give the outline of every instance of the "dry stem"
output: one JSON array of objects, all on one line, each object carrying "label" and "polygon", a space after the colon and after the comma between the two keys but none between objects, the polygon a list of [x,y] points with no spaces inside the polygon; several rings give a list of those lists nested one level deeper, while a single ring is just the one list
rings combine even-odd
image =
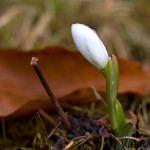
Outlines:
[{"label": "dry stem", "polygon": [[30,64],[33,66],[42,84],[51,100],[55,107],[58,113],[62,119],[62,122],[63,120],[65,127],[68,129],[66,130],[71,130],[71,126],[69,121],[66,115],[63,110],[58,101],[55,97],[47,83],[43,76],[41,71],[40,70],[38,66],[38,58],[34,57],[32,57]]}]

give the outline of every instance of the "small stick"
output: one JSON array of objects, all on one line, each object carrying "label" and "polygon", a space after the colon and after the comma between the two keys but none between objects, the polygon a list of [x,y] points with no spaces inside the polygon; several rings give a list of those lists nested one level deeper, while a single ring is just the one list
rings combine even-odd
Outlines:
[{"label": "small stick", "polygon": [[37,111],[47,120],[54,126],[56,126],[57,123],[56,122],[52,117],[47,114],[44,110],[40,109]]},{"label": "small stick", "polygon": [[104,104],[106,108],[108,107],[106,102],[101,96],[93,85],[91,85],[91,87],[94,93],[96,100],[99,101],[99,100]]},{"label": "small stick", "polygon": [[47,139],[47,140],[53,135],[60,125],[62,123],[59,122],[51,132],[48,136]]},{"label": "small stick", "polygon": [[30,64],[33,66],[42,84],[51,100],[55,107],[58,113],[62,119],[62,122],[63,120],[65,127],[68,129],[66,130],[71,130],[71,126],[69,121],[66,115],[63,110],[58,101],[53,94],[51,90],[43,76],[41,71],[40,70],[38,66],[38,58],[34,57],[32,57]]},{"label": "small stick", "polygon": [[124,146],[123,146],[122,142],[115,136],[112,134],[109,135],[116,140],[120,145],[122,145],[125,150],[129,150]]}]

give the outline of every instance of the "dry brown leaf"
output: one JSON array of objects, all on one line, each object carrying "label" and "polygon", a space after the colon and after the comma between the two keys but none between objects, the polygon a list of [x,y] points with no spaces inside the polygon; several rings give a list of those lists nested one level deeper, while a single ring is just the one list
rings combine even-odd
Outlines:
[{"label": "dry brown leaf", "polygon": [[[61,103],[67,103],[76,105],[79,104],[83,104],[91,102],[95,100],[95,97],[91,88],[91,83],[100,93],[105,93],[105,80],[101,73],[93,66],[84,59],[78,52],[74,52],[68,51],[61,47],[47,47],[43,51],[35,52],[25,52],[14,50],[1,50],[0,61],[0,116],[4,116],[9,119],[20,116],[29,114],[38,110],[38,108],[47,109],[51,110],[54,109],[52,104],[42,86],[34,70],[30,64],[30,60],[32,56],[38,57],[40,61],[39,60],[39,65],[47,81],[55,95],[59,99]],[[119,93],[125,93],[129,92],[144,95],[150,93],[150,73],[144,68],[136,62],[119,59],[120,73],[120,80]]]}]

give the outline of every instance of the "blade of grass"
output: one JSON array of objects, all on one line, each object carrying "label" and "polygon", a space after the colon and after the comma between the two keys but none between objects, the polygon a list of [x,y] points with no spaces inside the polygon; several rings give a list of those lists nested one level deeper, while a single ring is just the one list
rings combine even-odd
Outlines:
[{"label": "blade of grass", "polygon": [[7,138],[6,133],[5,124],[4,117],[2,117],[2,130],[5,144],[6,147],[8,147]]},{"label": "blade of grass", "polygon": [[22,147],[19,149],[24,150],[37,150],[33,148],[28,148]]},{"label": "blade of grass", "polygon": [[76,149],[87,141],[90,137],[91,136],[88,137],[83,141],[77,145],[70,149],[71,150],[72,150]]},{"label": "blade of grass", "polygon": [[37,111],[37,114],[41,123],[46,136],[47,138],[48,136],[48,134],[45,127],[41,117],[39,113]]},{"label": "blade of grass", "polygon": [[150,137],[150,134],[142,130],[137,129],[133,129],[136,131],[143,134],[144,135],[148,137]]},{"label": "blade of grass", "polygon": [[103,150],[104,142],[104,137],[102,135],[102,139],[101,146],[100,150]]},{"label": "blade of grass", "polygon": [[101,112],[100,111],[95,109],[91,111],[91,109],[86,108],[82,108],[80,107],[67,104],[63,104],[63,107],[73,110],[81,112],[84,110],[84,112],[85,112],[91,115],[92,116],[96,115],[94,114],[101,115],[105,113]]}]

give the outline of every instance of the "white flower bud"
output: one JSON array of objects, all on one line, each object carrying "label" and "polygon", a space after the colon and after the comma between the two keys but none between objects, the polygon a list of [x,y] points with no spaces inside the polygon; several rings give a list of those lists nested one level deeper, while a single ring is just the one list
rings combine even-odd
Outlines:
[{"label": "white flower bud", "polygon": [[88,26],[81,24],[73,24],[71,28],[72,34],[73,39],[75,44],[77,48],[84,57],[92,64],[100,70],[105,68],[107,64],[108,60],[109,59],[108,54],[105,47],[102,42],[99,38],[95,31],[88,27]]}]

